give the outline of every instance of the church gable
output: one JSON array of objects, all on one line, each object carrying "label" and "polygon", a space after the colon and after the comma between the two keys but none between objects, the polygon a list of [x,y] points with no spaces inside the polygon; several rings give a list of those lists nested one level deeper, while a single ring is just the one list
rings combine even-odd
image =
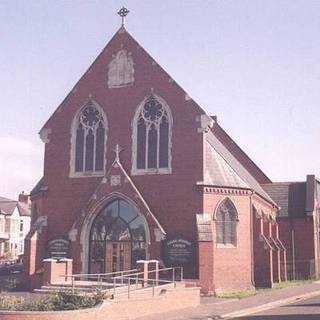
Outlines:
[{"label": "church gable", "polygon": [[[86,177],[103,177],[106,169],[112,162],[112,148],[118,143],[125,148],[123,163],[125,167],[131,175],[157,174],[172,174],[173,170],[182,171],[188,171],[183,166],[193,169],[196,163],[201,163],[202,151],[202,134],[213,121],[204,112],[186,93],[154,60],[123,27],[121,27],[72,90],[56,111],[43,127],[40,134],[46,144],[46,153],[55,155],[56,163],[60,163],[59,169],[54,172],[71,178]],[[101,121],[92,124],[87,121],[87,111],[95,108],[95,112],[90,112],[90,116],[97,114]],[[50,158],[45,157],[45,168],[52,169],[55,165]],[[186,140],[192,141],[195,149],[191,150],[186,143],[180,143]],[[197,167],[196,172],[198,181],[203,168]],[[62,149],[65,150],[64,154],[56,151]],[[175,147],[179,148],[179,152],[174,152]]]},{"label": "church gable", "polygon": [[[88,98],[92,97],[106,109],[111,108],[127,107],[128,99],[123,99],[124,89],[127,96],[133,99],[130,108],[137,106],[140,101],[153,91],[157,92],[161,95],[168,95],[172,97],[176,95],[182,97],[183,101],[187,108],[187,113],[192,111],[198,115],[205,113],[172,78],[145,50],[129,33],[124,27],[121,27],[76,84],[71,91],[45,124],[40,131],[40,136],[45,143],[51,140],[47,137],[51,134],[56,122],[66,121],[80,109]],[[126,106],[120,105],[125,100]],[[118,103],[110,103],[116,99]]]}]

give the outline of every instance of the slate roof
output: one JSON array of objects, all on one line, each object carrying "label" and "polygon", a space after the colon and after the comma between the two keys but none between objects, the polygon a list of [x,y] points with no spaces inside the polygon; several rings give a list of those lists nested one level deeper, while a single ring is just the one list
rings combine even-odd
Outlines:
[{"label": "slate roof", "polygon": [[207,135],[207,141],[213,149],[215,155],[212,158],[211,166],[214,174],[214,180],[212,181],[208,180],[208,176],[205,171],[205,184],[212,184],[222,186],[239,187],[250,188],[265,199],[277,207],[277,204],[250,173],[233,155],[220,141],[211,131]]},{"label": "slate roof", "polygon": [[19,202],[17,202],[17,206],[20,214],[20,216],[31,216],[31,210],[27,204]]},{"label": "slate roof", "polygon": [[212,126],[211,130],[213,133],[219,140],[233,155],[251,174],[259,183],[270,183],[272,182],[266,175],[252,160],[239,146],[227,133],[217,122],[216,117],[212,117],[214,120],[213,128]]},{"label": "slate roof", "polygon": [[208,141],[205,146],[206,150],[205,154],[206,158],[205,160],[207,165],[205,166],[205,170],[204,174],[205,178],[204,180],[206,184],[224,186],[228,187],[228,186],[244,188],[251,188],[243,179],[242,180],[234,170],[224,159]]},{"label": "slate roof", "polygon": [[306,182],[275,182],[277,183],[263,184],[262,186],[280,207],[279,216],[288,217],[301,217],[305,216],[306,212]]},{"label": "slate roof", "polygon": [[15,208],[19,208],[18,209],[20,216],[31,216],[31,211],[27,204],[19,202],[19,201],[8,199],[9,198],[0,197],[0,213],[6,215],[10,215],[14,212]]},{"label": "slate roof", "polygon": [[30,195],[32,196],[40,192],[41,191],[45,191],[46,189],[46,187],[44,185],[44,177],[42,177],[37,183],[33,189],[31,190]]}]

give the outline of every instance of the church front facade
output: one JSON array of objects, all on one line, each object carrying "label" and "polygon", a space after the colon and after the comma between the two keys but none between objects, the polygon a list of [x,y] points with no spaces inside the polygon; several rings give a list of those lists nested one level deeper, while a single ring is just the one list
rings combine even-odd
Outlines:
[{"label": "church front facade", "polygon": [[286,250],[279,239],[279,232],[276,217],[279,208],[260,185],[271,182],[263,173],[233,141],[219,125],[215,117],[210,117],[157,63],[122,26],[39,132],[45,144],[44,175],[32,192],[32,227],[27,240],[26,260],[29,279],[35,286],[41,283],[42,260],[52,256],[56,242],[65,243],[64,254],[73,260],[73,273],[104,273],[135,269],[138,260],[158,259],[164,267],[183,266],[185,278],[194,279],[201,285],[204,292],[250,288],[254,286],[271,286],[275,282],[286,280]]}]

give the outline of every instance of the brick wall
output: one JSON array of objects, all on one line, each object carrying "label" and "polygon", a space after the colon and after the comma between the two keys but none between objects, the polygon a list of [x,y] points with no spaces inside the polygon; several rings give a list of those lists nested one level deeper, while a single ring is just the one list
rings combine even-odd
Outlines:
[{"label": "brick wall", "polygon": [[[156,217],[167,232],[167,236],[171,237],[178,233],[187,239],[196,240],[195,215],[201,206],[201,197],[194,187],[197,181],[202,179],[202,134],[197,132],[196,117],[203,112],[192,100],[186,99],[186,94],[137,43],[126,33],[117,33],[113,39],[63,102],[43,128],[52,130],[48,137],[50,141],[45,146],[44,175],[44,184],[49,187],[43,202],[42,213],[48,216],[48,226],[43,235],[43,240],[45,244],[51,239],[66,235],[80,214],[102,178],[91,177],[85,178],[69,178],[70,161],[71,124],[75,115],[87,100],[89,95],[102,107],[106,114],[108,122],[108,128],[106,148],[106,171],[110,166],[114,158],[113,147],[117,144],[124,148],[120,156],[124,168],[130,175],[131,171],[132,143],[132,129],[131,125],[137,106],[151,92],[151,88],[166,101],[170,108],[173,116],[172,149],[172,174],[132,176],[133,181],[144,197]],[[131,53],[134,61],[135,71],[134,75],[135,81],[132,86],[114,89],[108,89],[106,68],[111,58],[122,46]],[[73,255],[77,272],[79,271],[79,244],[72,243]],[[196,276],[192,274],[185,276]]]},{"label": "brick wall", "polygon": [[[237,224],[237,246],[233,248],[219,248],[216,243],[216,236],[215,227],[213,221],[213,239],[212,243],[213,255],[213,264],[212,277],[215,291],[224,290],[230,290],[235,289],[239,290],[251,287],[251,254],[250,211],[250,196],[235,196],[231,195],[228,196],[235,206],[238,212],[239,220]],[[208,194],[204,194],[204,212],[211,213],[213,219],[215,211],[221,201],[226,198],[226,195]],[[205,251],[209,251],[207,247]]]}]

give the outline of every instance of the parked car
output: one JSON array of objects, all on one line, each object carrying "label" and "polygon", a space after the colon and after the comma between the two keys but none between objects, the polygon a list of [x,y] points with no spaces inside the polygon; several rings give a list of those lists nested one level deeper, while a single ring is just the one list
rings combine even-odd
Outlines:
[{"label": "parked car", "polygon": [[5,264],[1,264],[0,267],[0,276],[10,275],[9,274],[8,266]]},{"label": "parked car", "polygon": [[17,263],[13,264],[8,267],[10,275],[11,274],[19,274],[23,272],[24,270],[24,265],[21,263]]}]

